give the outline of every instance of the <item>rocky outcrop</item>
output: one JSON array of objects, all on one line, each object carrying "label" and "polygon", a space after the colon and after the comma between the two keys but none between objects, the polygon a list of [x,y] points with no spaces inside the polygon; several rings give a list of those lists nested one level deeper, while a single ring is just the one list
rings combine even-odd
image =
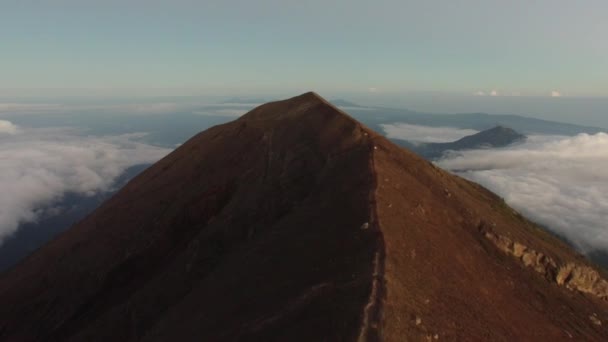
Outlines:
[{"label": "rocky outcrop", "polygon": [[608,300],[608,282],[594,269],[586,265],[570,262],[560,265],[560,263],[552,258],[538,251],[532,249],[524,245],[505,236],[500,235],[488,230],[481,230],[485,238],[492,242],[498,249],[516,258],[525,266],[533,269],[550,280],[573,291],[577,291],[595,296],[604,300]]},{"label": "rocky outcrop", "polygon": [[580,265],[570,262],[560,267],[555,280],[558,284],[566,287],[572,290],[577,290],[581,292],[591,294],[605,300],[608,300],[608,281],[602,278],[601,276],[597,271],[590,267],[585,265]]}]

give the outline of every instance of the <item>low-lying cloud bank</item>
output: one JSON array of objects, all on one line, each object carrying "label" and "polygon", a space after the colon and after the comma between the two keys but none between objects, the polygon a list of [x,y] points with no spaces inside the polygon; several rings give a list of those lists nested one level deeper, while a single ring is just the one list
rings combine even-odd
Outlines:
[{"label": "low-lying cloud bank", "polygon": [[12,103],[0,102],[0,115],[4,118],[10,119],[15,116],[31,115],[68,114],[76,114],[80,115],[105,113],[131,115],[171,115],[179,113],[184,113],[216,116],[232,116],[237,117],[262,104],[260,103],[214,103],[210,101],[198,101],[194,100],[188,101],[158,101],[154,102],[102,103],[95,102],[87,103]]},{"label": "low-lying cloud bank", "polygon": [[[155,162],[167,154],[171,150],[145,144],[137,141],[143,134],[132,134],[113,136],[82,136],[78,131],[62,128],[30,129],[16,126],[5,120],[0,122],[0,207],[0,245],[4,238],[15,232],[21,223],[35,221],[44,210],[48,206],[68,192],[90,195],[110,189],[116,179],[128,168],[135,165]],[[1,134],[6,131],[12,134]]]},{"label": "low-lying cloud bank", "polygon": [[471,129],[464,129],[449,127],[437,127],[414,125],[403,123],[393,123],[389,124],[382,124],[381,126],[388,138],[395,139],[407,140],[411,142],[419,142],[423,143],[436,142],[442,143],[445,142],[452,142],[467,136],[478,133],[479,131]]},{"label": "low-lying cloud bank", "polygon": [[552,136],[532,136],[523,144],[504,149],[494,150],[473,150],[452,154],[439,161],[438,165],[446,169],[453,170],[465,177],[483,185],[505,198],[506,202],[526,216],[568,239],[582,252],[591,252],[595,250],[608,251],[608,134],[600,133],[595,135],[582,134],[574,137]]},{"label": "low-lying cloud bank", "polygon": [[18,131],[18,127],[9,121],[5,120],[0,120],[0,134],[10,134],[12,135],[17,133]]}]

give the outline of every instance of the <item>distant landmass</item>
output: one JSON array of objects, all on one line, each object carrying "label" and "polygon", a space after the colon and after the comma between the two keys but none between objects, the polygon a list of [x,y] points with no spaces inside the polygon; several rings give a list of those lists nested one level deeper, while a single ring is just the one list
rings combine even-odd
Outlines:
[{"label": "distant landmass", "polygon": [[391,139],[401,146],[408,148],[427,159],[432,160],[439,158],[447,151],[455,151],[485,148],[496,148],[505,147],[518,142],[524,141],[527,137],[510,128],[502,126],[496,126],[496,127],[465,137],[453,142],[443,143],[417,143],[399,139]]},{"label": "distant landmass", "polygon": [[550,121],[514,115],[494,115],[483,113],[453,114],[437,114],[416,112],[405,109],[375,108],[369,108],[360,110],[356,108],[350,109],[349,113],[359,120],[365,123],[378,132],[384,133],[381,124],[400,123],[436,127],[448,127],[472,129],[483,131],[498,126],[504,126],[526,135],[539,134],[572,136],[582,133],[594,134],[608,131],[608,129]]},{"label": "distant landmass", "polygon": [[341,99],[335,99],[330,101],[332,104],[338,107],[342,107],[359,108],[368,108],[349,101]]}]

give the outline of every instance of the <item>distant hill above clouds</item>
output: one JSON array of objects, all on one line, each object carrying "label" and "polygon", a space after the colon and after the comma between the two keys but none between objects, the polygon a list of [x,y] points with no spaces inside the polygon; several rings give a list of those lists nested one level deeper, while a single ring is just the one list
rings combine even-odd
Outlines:
[{"label": "distant hill above clouds", "polygon": [[452,143],[442,144],[431,144],[433,145],[456,150],[481,148],[504,147],[509,145],[526,139],[525,135],[521,134],[510,128],[502,126],[496,126],[496,127],[483,131],[473,135],[462,138]]},{"label": "distant hill above clouds", "polygon": [[396,139],[393,139],[396,143],[412,150],[422,156],[428,159],[435,159],[441,157],[444,152],[449,151],[456,151],[472,149],[489,148],[496,148],[505,147],[515,143],[524,141],[527,137],[510,128],[502,126],[496,126],[496,127],[465,137],[453,142],[443,143],[418,143]]},{"label": "distant hill above clouds", "polygon": [[497,126],[504,126],[526,135],[538,134],[559,135],[573,136],[582,133],[594,134],[608,131],[608,129],[557,122],[515,115],[497,115],[482,113],[445,114],[423,113],[405,109],[383,108],[374,107],[362,109],[353,108],[348,111],[357,119],[365,123],[378,132],[383,132],[381,124],[404,123],[415,125],[438,127],[451,127],[467,129],[474,129],[480,131],[487,130]]},{"label": "distant hill above clouds", "polygon": [[368,108],[343,99],[334,99],[329,102],[338,107],[342,107],[359,108]]}]

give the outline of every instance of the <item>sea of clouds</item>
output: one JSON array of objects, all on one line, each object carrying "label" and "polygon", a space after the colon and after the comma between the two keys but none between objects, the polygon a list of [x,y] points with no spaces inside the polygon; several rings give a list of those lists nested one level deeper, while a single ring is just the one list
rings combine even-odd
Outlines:
[{"label": "sea of clouds", "polygon": [[[594,135],[582,134],[575,136],[531,135],[525,142],[499,149],[481,149],[446,153],[436,164],[461,176],[483,185],[504,198],[507,203],[527,217],[566,239],[584,254],[599,251],[608,252],[608,133],[599,133]],[[396,123],[382,125],[387,137],[418,142],[451,142],[478,131],[447,127],[434,127]]]},{"label": "sea of clouds", "polygon": [[137,141],[144,135],[140,133],[110,136],[87,136],[78,130],[67,128],[35,128],[19,127],[8,120],[0,120],[0,241],[16,231],[21,223],[36,221],[44,208],[50,206],[68,192],[89,195],[110,190],[115,180],[128,168],[135,165],[153,163],[169,153],[169,149],[150,145]]},{"label": "sea of clouds", "polygon": [[503,197],[508,204],[526,216],[565,238],[581,251],[585,253],[597,250],[608,250],[608,134],[600,133],[595,135],[581,134],[573,137],[559,136],[530,136],[525,143],[502,149],[471,150],[449,154],[437,163],[441,167],[453,171],[466,178],[481,184]]}]

